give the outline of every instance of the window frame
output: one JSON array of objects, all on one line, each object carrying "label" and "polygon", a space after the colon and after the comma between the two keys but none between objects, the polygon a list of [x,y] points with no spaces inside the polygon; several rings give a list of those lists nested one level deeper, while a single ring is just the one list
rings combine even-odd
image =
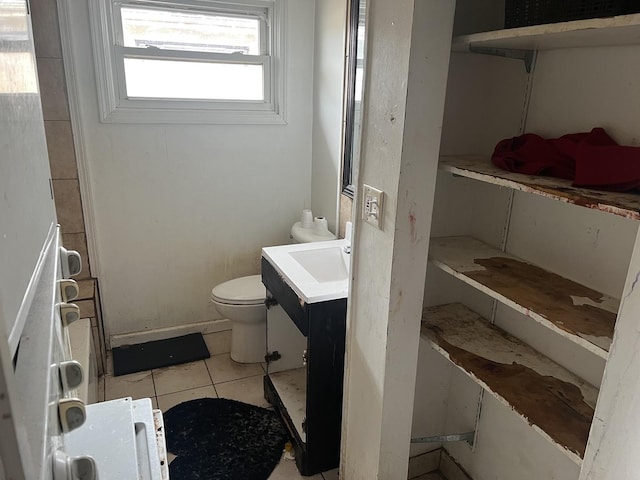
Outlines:
[{"label": "window frame", "polygon": [[[283,54],[285,41],[286,0],[96,0],[89,3],[95,67],[97,84],[100,121],[106,123],[154,123],[241,124],[286,124],[285,111],[285,59]],[[159,10],[194,11],[244,16],[265,16],[261,24],[261,55],[231,54],[131,47],[124,46],[120,8],[129,6]],[[127,96],[124,63],[125,58],[133,58],[239,64],[263,66],[264,100],[256,101],[248,100],[166,99]]]}]

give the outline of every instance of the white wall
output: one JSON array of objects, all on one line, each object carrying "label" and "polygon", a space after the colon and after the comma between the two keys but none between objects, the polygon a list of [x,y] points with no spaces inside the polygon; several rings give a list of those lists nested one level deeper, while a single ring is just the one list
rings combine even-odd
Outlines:
[{"label": "white wall", "polygon": [[338,194],[340,187],[340,177],[342,158],[341,140],[342,136],[344,68],[345,58],[346,0],[321,0],[316,2],[315,23],[313,116],[313,149],[311,197],[311,206],[316,216],[321,215],[327,217],[330,231],[337,233]]},{"label": "white wall", "polygon": [[311,173],[314,0],[288,1],[286,79],[287,125],[132,125],[99,123],[87,7],[87,2],[80,2],[71,9],[71,34],[81,119],[80,127],[86,146],[86,158],[92,195],[99,274],[105,322],[112,335],[199,322],[219,317],[209,301],[211,288],[218,283],[238,276],[259,273],[259,255],[262,246],[289,242],[289,228],[310,201]]}]

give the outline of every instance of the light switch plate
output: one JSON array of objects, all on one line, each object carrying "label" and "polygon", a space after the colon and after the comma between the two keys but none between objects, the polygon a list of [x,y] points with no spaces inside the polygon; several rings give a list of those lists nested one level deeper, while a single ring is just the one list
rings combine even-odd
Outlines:
[{"label": "light switch plate", "polygon": [[368,185],[364,184],[363,187],[363,206],[362,210],[363,220],[381,230],[383,229],[384,203],[384,192]]}]

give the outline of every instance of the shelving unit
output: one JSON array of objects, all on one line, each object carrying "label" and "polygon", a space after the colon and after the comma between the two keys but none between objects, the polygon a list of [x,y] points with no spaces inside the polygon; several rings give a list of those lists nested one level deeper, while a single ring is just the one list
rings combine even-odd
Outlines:
[{"label": "shelving unit", "polygon": [[471,237],[450,237],[446,238],[432,238],[430,246],[429,260],[437,267],[510,307],[540,323],[601,357],[606,358],[611,343],[619,301],[615,299],[493,248]]},{"label": "shelving unit", "polygon": [[[560,134],[603,125],[626,144],[637,145],[638,131],[634,126],[637,98],[631,85],[639,70],[628,66],[638,50],[626,48],[602,49],[589,47],[640,46],[640,14],[509,29],[458,36],[453,39],[445,117],[442,152],[436,189],[428,268],[448,274],[428,272],[421,338],[566,456],[570,462],[534,434],[494,404],[475,400],[473,385],[461,376],[450,377],[425,365],[422,392],[449,380],[448,390],[424,393],[424,404],[445,402],[446,411],[431,406],[429,421],[436,423],[436,415],[444,416],[445,434],[471,427],[475,411],[476,444],[471,452],[461,443],[445,443],[445,447],[470,473],[485,476],[496,446],[509,468],[496,468],[495,478],[576,478],[595,461],[591,447],[601,440],[604,420],[594,416],[600,383],[607,377],[609,358],[615,359],[620,338],[612,343],[620,308],[624,277],[627,290],[633,278],[626,276],[640,214],[640,195],[574,187],[571,181],[504,171],[491,163],[490,150],[498,141],[528,131]],[[525,61],[527,75],[509,61],[484,58],[484,54]],[[531,450],[532,465],[523,465],[516,460]],[[483,155],[452,155],[459,151],[479,152]],[[472,288],[448,281],[447,274]],[[563,208],[558,202],[584,208]],[[424,429],[436,429],[426,420]],[[510,438],[501,438],[501,427]]]},{"label": "shelving unit", "polygon": [[430,343],[433,347],[502,403],[512,409],[535,429],[575,462],[580,464],[584,455],[598,392],[595,388],[517,339],[507,334],[461,304],[449,304],[441,306],[426,308],[423,313],[422,337]]},{"label": "shelving unit", "polygon": [[585,207],[633,219],[640,220],[640,194],[610,192],[573,187],[571,181],[549,177],[533,176],[509,172],[494,166],[489,159],[477,156],[449,156],[440,158],[440,169],[456,175],[476,180],[542,196],[552,199]]}]

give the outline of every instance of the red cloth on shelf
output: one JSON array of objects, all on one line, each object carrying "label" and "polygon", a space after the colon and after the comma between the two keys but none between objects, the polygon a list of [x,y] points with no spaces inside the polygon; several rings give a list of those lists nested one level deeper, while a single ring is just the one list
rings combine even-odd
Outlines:
[{"label": "red cloth on shelf", "polygon": [[573,180],[573,185],[579,187],[588,187],[614,191],[626,191],[640,188],[640,147],[619,146],[602,128],[595,128],[590,132],[565,135],[556,139],[546,139],[534,134],[525,134],[521,136],[503,140],[496,145],[492,160],[495,165],[505,170],[531,175],[549,176]]}]

